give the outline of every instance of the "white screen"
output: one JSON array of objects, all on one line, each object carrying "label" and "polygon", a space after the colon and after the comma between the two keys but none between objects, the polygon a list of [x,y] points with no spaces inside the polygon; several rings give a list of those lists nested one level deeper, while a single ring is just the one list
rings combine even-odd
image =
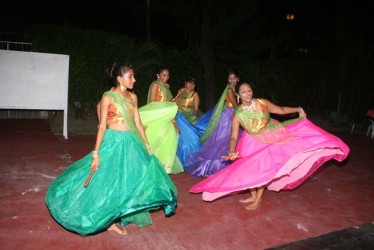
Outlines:
[{"label": "white screen", "polygon": [[[67,116],[68,98],[69,55],[14,51],[4,50],[0,50],[0,109],[23,109],[46,110],[64,110],[64,117]],[[66,117],[64,119],[64,135],[67,139],[66,123]]]}]

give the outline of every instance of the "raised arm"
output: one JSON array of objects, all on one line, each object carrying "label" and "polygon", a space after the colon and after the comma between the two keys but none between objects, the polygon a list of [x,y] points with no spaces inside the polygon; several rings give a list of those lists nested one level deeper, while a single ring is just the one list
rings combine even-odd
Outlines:
[{"label": "raised arm", "polygon": [[300,107],[284,107],[278,106],[269,101],[270,100],[263,99],[267,106],[267,110],[271,113],[283,115],[286,114],[295,113],[299,113],[299,117],[306,117],[306,114],[304,110]]}]

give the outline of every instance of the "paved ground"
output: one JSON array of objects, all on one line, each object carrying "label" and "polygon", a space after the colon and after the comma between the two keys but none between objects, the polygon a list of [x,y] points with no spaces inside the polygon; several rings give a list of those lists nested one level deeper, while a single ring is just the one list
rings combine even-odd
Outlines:
[{"label": "paved ground", "polygon": [[[361,133],[350,134],[349,129],[329,126],[327,130],[342,138],[351,148],[350,158],[343,163],[329,162],[297,189],[292,191],[266,192],[261,207],[255,211],[246,211],[238,200],[248,195],[244,193],[210,202],[201,201],[201,195],[188,193],[189,188],[202,179],[183,173],[171,176],[179,191],[177,213],[169,218],[165,218],[162,212],[152,213],[153,225],[140,229],[132,225],[128,226],[129,235],[123,237],[110,232],[105,232],[92,236],[83,237],[67,231],[54,221],[49,214],[44,202],[45,194],[50,182],[70,164],[91,151],[95,140],[95,135],[70,133],[67,141],[60,134],[54,135],[47,120],[9,120],[0,120],[0,202],[0,249],[264,249],[268,248],[289,249],[373,249],[374,235],[372,224],[374,220],[374,186],[373,181],[374,141]],[[83,127],[92,129],[96,127],[96,120],[69,121]],[[324,236],[330,235],[329,240],[323,242]],[[361,229],[353,232],[348,229]],[[316,124],[324,124],[319,120]]]},{"label": "paved ground", "polygon": [[[84,115],[78,119],[75,118],[74,114],[68,114],[68,122],[67,126],[69,135],[95,135],[97,131],[97,124],[98,126],[97,116],[94,114],[88,114]],[[48,119],[52,133],[56,135],[62,135],[63,127],[63,112],[57,112],[53,115],[50,115]]]}]

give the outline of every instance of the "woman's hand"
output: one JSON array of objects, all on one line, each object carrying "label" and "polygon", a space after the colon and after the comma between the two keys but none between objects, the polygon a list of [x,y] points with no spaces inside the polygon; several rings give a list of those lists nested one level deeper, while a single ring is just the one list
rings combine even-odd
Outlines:
[{"label": "woman's hand", "polygon": [[152,155],[151,149],[149,144],[146,144],[147,152],[148,150],[149,155]]},{"label": "woman's hand", "polygon": [[177,132],[180,134],[181,130],[180,132],[180,129],[176,123],[176,121],[174,118],[173,123],[173,124]]},{"label": "woman's hand", "polygon": [[99,165],[100,158],[99,157],[95,157],[93,158],[92,159],[91,168],[95,170],[96,171],[98,169]]},{"label": "woman's hand", "polygon": [[152,153],[150,149],[147,149],[150,156],[151,154],[152,156]]},{"label": "woman's hand", "polygon": [[194,125],[197,121],[197,116],[195,115],[193,115],[191,121],[192,119],[192,122]]},{"label": "woman's hand", "polygon": [[179,135],[181,133],[180,128],[176,125],[178,124],[174,124],[174,126],[176,130],[178,133]]},{"label": "woman's hand", "polygon": [[305,118],[306,116],[306,114],[302,107],[300,107],[298,108],[299,118]]},{"label": "woman's hand", "polygon": [[227,156],[222,156],[221,158],[225,159],[226,160],[230,160],[232,161],[238,158],[239,156],[239,152],[229,152]]}]

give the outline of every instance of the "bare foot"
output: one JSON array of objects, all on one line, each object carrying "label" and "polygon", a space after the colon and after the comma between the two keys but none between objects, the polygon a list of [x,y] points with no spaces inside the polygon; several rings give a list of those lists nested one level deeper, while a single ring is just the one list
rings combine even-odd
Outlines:
[{"label": "bare foot", "polygon": [[245,209],[250,210],[255,210],[260,206],[261,200],[259,200],[257,201],[252,204],[245,207]]},{"label": "bare foot", "polygon": [[250,203],[255,201],[256,199],[256,197],[252,196],[246,199],[240,199],[239,202],[242,203]]},{"label": "bare foot", "polygon": [[112,224],[108,229],[108,231],[113,231],[117,233],[122,235],[126,235],[127,234],[127,230],[126,229],[122,229],[115,224]]}]

